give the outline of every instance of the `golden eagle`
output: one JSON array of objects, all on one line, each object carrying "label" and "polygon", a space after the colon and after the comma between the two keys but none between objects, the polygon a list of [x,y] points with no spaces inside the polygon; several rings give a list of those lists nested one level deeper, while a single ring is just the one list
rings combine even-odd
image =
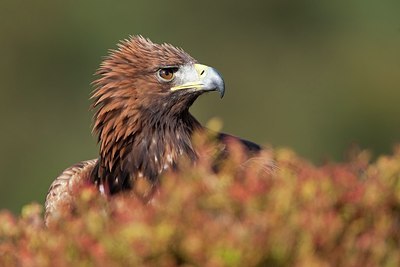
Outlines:
[{"label": "golden eagle", "polygon": [[[92,183],[105,195],[110,196],[119,192],[130,190],[145,200],[149,199],[157,186],[160,173],[167,169],[175,168],[179,157],[186,157],[195,163],[198,156],[192,143],[192,133],[206,129],[190,114],[189,108],[198,97],[205,92],[216,91],[223,97],[225,89],[223,77],[213,68],[200,64],[186,52],[169,44],[156,44],[141,36],[135,36],[121,42],[116,50],[112,50],[97,72],[98,78],[94,83],[95,88],[92,95],[93,107],[95,111],[93,133],[97,135],[100,148],[98,159],[81,162],[65,170],[51,185],[45,203],[46,217],[54,217],[61,206],[73,202],[73,188],[83,182]],[[257,144],[219,132],[217,138],[222,145],[230,139],[238,140],[249,153],[256,153],[261,149]]]}]

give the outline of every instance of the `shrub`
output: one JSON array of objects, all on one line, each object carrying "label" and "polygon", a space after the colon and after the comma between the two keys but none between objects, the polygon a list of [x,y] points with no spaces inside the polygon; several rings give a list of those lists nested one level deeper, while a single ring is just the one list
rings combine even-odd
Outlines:
[{"label": "shrub", "polygon": [[[338,164],[330,163],[317,167],[302,159],[289,150],[283,149],[271,152],[277,166],[272,173],[267,166],[271,156],[267,153],[241,164],[243,155],[237,146],[233,145],[231,149],[233,153],[216,174],[210,161],[206,156],[194,167],[183,162],[179,172],[164,174],[159,192],[151,203],[145,204],[134,198],[121,195],[107,201],[92,188],[83,188],[77,195],[76,208],[73,214],[67,212],[55,223],[48,227],[44,227],[41,205],[31,204],[24,207],[20,216],[16,217],[7,211],[0,212],[0,266],[233,266],[400,266],[399,202],[400,198],[400,149],[390,156],[383,156],[370,164],[366,152],[358,153],[345,163]],[[203,153],[208,153],[209,147],[204,146]]]}]

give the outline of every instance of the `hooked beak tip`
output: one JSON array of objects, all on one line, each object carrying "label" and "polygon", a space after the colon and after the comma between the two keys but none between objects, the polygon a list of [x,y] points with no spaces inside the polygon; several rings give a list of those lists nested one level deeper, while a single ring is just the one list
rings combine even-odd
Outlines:
[{"label": "hooked beak tip", "polygon": [[215,91],[219,92],[221,98],[223,98],[225,91],[225,84],[221,74],[215,69],[211,67],[208,67],[206,72],[204,73],[204,77],[202,77],[202,81],[204,85],[204,90],[207,91]]}]

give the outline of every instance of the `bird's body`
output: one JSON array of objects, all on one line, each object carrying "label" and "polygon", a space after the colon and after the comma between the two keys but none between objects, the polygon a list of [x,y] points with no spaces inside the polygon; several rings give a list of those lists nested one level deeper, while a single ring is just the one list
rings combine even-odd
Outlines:
[{"label": "bird's body", "polygon": [[[95,111],[93,132],[97,135],[100,148],[99,159],[82,162],[67,169],[54,181],[49,190],[46,200],[46,220],[56,216],[61,206],[73,204],[73,189],[84,183],[93,184],[103,193],[108,196],[124,191],[130,191],[146,201],[151,197],[159,182],[159,175],[167,169],[174,169],[182,156],[195,162],[198,156],[192,143],[192,134],[197,131],[207,131],[189,112],[189,108],[201,93],[209,91],[218,91],[223,97],[224,91],[224,81],[215,69],[200,64],[181,49],[165,44],[159,45],[139,36],[124,41],[105,59],[97,73],[100,77],[93,83],[96,87],[92,96]],[[217,134],[221,145],[229,139],[239,140],[250,153],[258,152],[261,148],[254,143],[224,134]]]}]

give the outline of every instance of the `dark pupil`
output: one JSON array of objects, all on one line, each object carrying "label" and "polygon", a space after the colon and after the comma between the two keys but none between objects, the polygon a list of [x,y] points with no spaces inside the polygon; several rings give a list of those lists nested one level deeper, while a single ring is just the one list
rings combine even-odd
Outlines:
[{"label": "dark pupil", "polygon": [[170,76],[168,75],[172,74],[172,71],[169,69],[165,69],[164,71],[164,75],[166,76]]}]

